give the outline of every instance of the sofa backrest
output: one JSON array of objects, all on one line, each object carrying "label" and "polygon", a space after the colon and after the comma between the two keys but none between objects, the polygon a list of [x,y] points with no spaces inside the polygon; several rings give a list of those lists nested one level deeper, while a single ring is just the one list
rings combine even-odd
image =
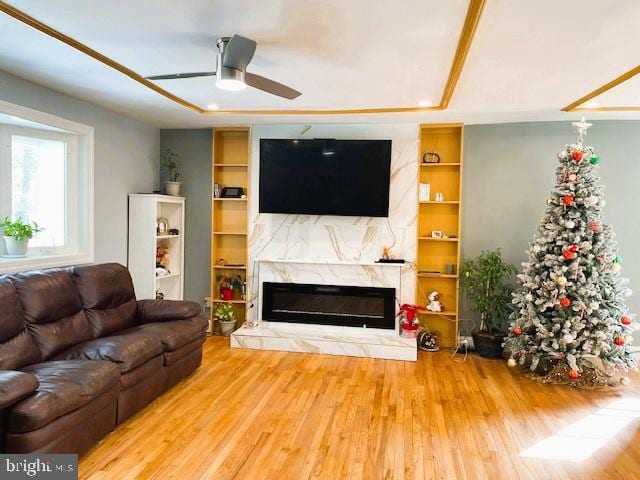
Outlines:
[{"label": "sofa backrest", "polygon": [[41,354],[35,341],[27,329],[23,311],[14,285],[8,276],[0,276],[0,369],[12,370],[41,361]]},{"label": "sofa backrest", "polygon": [[91,339],[95,337],[92,329],[86,318],[80,299],[69,269],[52,269],[46,270],[20,273],[11,277],[19,298],[27,324],[28,329],[35,341],[42,356],[42,360],[47,360],[64,350],[74,345]]},{"label": "sofa backrest", "polygon": [[73,267],[73,278],[78,290],[82,304],[85,309],[87,317],[93,328],[95,335],[99,337],[113,334],[119,331],[132,326],[136,323],[137,304],[132,279],[126,267],[116,263],[97,265]]}]

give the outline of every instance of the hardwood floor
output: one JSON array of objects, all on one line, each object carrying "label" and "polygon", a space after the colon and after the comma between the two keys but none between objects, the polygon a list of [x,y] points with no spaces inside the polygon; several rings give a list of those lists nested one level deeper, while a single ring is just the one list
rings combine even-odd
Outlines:
[{"label": "hardwood floor", "polygon": [[[465,364],[453,362],[447,352],[420,353],[418,363],[263,351],[230,350],[227,339],[217,337],[206,341],[204,365],[191,377],[124,424],[80,460],[80,479],[275,479],[459,479],[472,478],[509,479],[640,479],[640,375],[632,374],[632,385],[608,391],[583,391],[564,386],[543,385],[520,376],[502,361],[490,361],[471,355]],[[521,453],[544,440],[534,457],[588,457],[581,462],[543,458],[525,458]],[[590,453],[601,437],[608,437],[602,447]]]}]

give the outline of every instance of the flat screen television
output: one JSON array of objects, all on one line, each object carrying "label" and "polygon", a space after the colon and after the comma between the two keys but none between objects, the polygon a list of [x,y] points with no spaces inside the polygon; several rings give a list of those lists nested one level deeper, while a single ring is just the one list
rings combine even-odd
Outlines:
[{"label": "flat screen television", "polygon": [[384,217],[388,217],[391,153],[391,140],[330,140],[324,139],[302,140],[280,139],[260,139],[259,213],[268,213]]}]

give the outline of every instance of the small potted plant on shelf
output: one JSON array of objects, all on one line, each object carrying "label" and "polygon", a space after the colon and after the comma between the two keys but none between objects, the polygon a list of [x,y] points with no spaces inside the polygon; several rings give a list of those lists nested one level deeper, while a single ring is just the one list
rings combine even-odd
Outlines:
[{"label": "small potted plant on shelf", "polygon": [[165,190],[166,194],[174,196],[180,196],[181,184],[180,179],[181,175],[180,170],[181,164],[177,154],[168,148],[163,151],[161,161],[162,166],[165,170],[168,176],[169,180],[165,181]]},{"label": "small potted plant on shelf", "polygon": [[34,222],[28,223],[18,218],[12,222],[7,216],[0,225],[0,229],[4,231],[3,235],[6,252],[5,256],[14,257],[22,257],[26,256],[29,241],[34,235],[43,230]]},{"label": "small potted plant on shelf", "polygon": [[501,249],[493,251],[483,251],[477,258],[463,261],[461,271],[461,290],[471,302],[473,310],[480,315],[480,322],[477,328],[472,331],[472,336],[476,350],[481,356],[488,358],[497,358],[501,357],[503,339],[506,334],[502,328],[511,310],[511,294],[514,286],[510,283],[510,277],[517,272],[514,266],[503,261]]},{"label": "small potted plant on shelf", "polygon": [[241,275],[235,275],[233,276],[226,274],[217,277],[219,284],[220,298],[223,300],[234,300],[234,291],[241,291],[243,286],[243,281]]},{"label": "small potted plant on shelf", "polygon": [[228,336],[234,331],[236,322],[235,314],[233,310],[233,305],[226,303],[217,303],[214,311],[214,315],[215,319],[219,322],[221,328],[221,332],[223,336]]}]

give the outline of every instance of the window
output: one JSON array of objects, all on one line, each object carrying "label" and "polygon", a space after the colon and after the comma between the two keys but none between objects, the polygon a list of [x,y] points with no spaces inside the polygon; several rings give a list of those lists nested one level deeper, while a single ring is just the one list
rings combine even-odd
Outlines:
[{"label": "window", "polygon": [[[64,129],[52,123],[37,123],[33,120],[3,113],[3,103],[0,101],[0,216],[36,223],[43,229],[30,240],[27,256],[21,259],[9,258],[5,256],[0,258],[0,273],[31,268],[82,263],[92,261],[92,217],[92,129],[72,124],[76,131],[68,128],[72,123],[58,118]],[[0,243],[0,254],[5,253]]]}]

